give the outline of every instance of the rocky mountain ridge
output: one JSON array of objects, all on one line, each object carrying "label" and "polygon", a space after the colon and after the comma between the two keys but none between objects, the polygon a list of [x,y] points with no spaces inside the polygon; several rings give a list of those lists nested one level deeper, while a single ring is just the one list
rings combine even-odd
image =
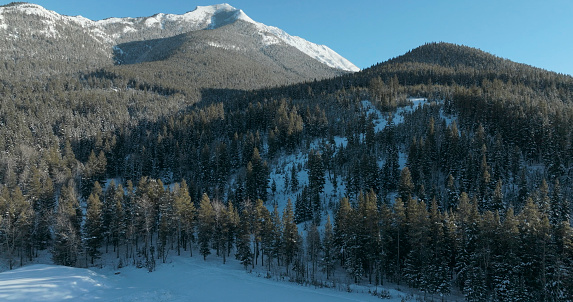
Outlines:
[{"label": "rocky mountain ridge", "polygon": [[[309,42],[299,37],[289,35],[281,29],[256,22],[249,17],[241,10],[226,4],[199,6],[194,10],[181,15],[159,13],[149,17],[127,18],[111,18],[95,21],[79,16],[64,16],[35,4],[17,2],[0,7],[0,30],[7,38],[0,46],[0,56],[5,60],[16,62],[23,59],[59,61],[75,63],[84,67],[99,67],[117,63],[114,59],[114,53],[122,50],[116,45],[132,42],[168,38],[187,33],[203,30],[213,30],[239,21],[253,24],[248,30],[253,30],[261,41],[260,50],[272,45],[282,44],[291,46],[321,63],[333,68],[345,71],[359,71],[357,67],[327,47]],[[48,50],[46,54],[41,50]]]}]

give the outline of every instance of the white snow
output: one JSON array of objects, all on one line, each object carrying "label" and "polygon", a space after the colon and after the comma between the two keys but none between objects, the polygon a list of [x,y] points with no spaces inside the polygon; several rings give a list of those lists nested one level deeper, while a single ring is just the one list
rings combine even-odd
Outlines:
[{"label": "white snow", "polygon": [[123,18],[111,17],[112,18],[108,18],[101,20],[95,21],[96,24],[100,26],[110,25],[121,24],[130,25],[136,22],[137,20],[136,18],[132,18],[128,17]]},{"label": "white snow", "polygon": [[262,42],[264,46],[268,46],[278,44],[280,44],[282,40],[281,40],[277,37],[276,36],[269,33],[264,32],[260,31],[259,34],[261,36]]},{"label": "white snow", "polygon": [[346,137],[334,136],[334,140],[336,145],[336,147],[346,147],[348,143],[348,139]]},{"label": "white snow", "polygon": [[2,11],[0,11],[0,29],[8,30],[8,26],[5,22],[4,24],[4,17],[2,13]]},{"label": "white snow", "polygon": [[[331,67],[354,72],[360,71],[360,69],[349,61],[325,45],[319,45],[308,41],[298,36],[292,36],[277,27],[269,26],[258,22],[252,21],[251,23],[255,24],[259,30],[259,34],[263,37],[267,36],[268,34],[272,34],[285,43],[298,49],[309,56]],[[273,42],[277,40],[269,40]],[[276,44],[275,42],[270,44]]]},{"label": "white snow", "polygon": [[6,12],[10,13],[12,11],[17,10],[27,15],[36,15],[48,19],[53,20],[60,19],[62,16],[53,11],[48,10],[39,5],[28,3],[21,3],[21,4],[13,6],[4,7],[0,7],[0,13],[3,14]]},{"label": "white snow", "polygon": [[94,293],[98,290],[104,287],[105,277],[90,270],[60,266],[37,264],[10,271],[4,272],[0,274],[0,300],[5,301],[59,301],[69,299],[78,299],[88,293]]},{"label": "white snow", "polygon": [[216,42],[211,41],[206,43],[212,47],[225,49],[226,50],[233,50],[237,51],[241,50],[241,48],[237,46],[229,44],[224,44]]},{"label": "white snow", "polygon": [[[61,15],[54,11],[48,10],[41,6],[36,4],[28,3],[21,3],[16,5],[0,7],[0,15],[13,13],[17,11],[24,14],[29,15],[33,15],[41,17],[46,24],[53,26],[54,21],[63,21],[67,23],[72,22],[76,23],[84,27],[94,26],[94,21],[93,21],[82,16],[69,16]],[[2,19],[0,16],[0,22]],[[51,21],[53,22],[45,22],[47,21]]]},{"label": "white snow", "polygon": [[[384,114],[379,110],[368,100],[363,100],[361,103],[367,115],[372,115],[375,127],[375,131],[378,132],[382,131],[388,124],[388,113]],[[412,104],[404,107],[399,107],[393,114],[392,119],[395,126],[404,122],[404,115],[411,112],[427,103],[427,98],[408,98],[408,101]]]},{"label": "white snow", "polygon": [[[380,299],[367,293],[368,289],[364,287],[351,286],[353,294],[337,289],[317,288],[264,277],[264,273],[247,273],[237,261],[233,260],[224,265],[219,258],[211,257],[204,261],[201,256],[190,257],[174,256],[165,264],[158,264],[156,271],[150,273],[145,269],[126,267],[115,270],[108,268],[100,269],[96,268],[88,269],[74,268],[52,265],[31,265],[11,271],[0,273],[0,301],[136,301],[140,302],[151,301],[294,301],[302,302],[311,301],[318,302],[325,301],[380,301]],[[407,295],[392,289],[387,289],[392,298],[384,301],[400,301]]]},{"label": "white snow", "polygon": [[162,23],[161,20],[163,16],[164,15],[161,14],[146,18],[144,22],[147,27],[152,27],[156,26],[157,27],[161,27]]}]

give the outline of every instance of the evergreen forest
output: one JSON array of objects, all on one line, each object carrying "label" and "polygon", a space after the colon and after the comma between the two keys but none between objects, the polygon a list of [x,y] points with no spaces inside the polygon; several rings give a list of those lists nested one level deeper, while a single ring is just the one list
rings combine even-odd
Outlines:
[{"label": "evergreen forest", "polygon": [[192,74],[181,67],[186,57],[176,55],[151,61],[90,67],[28,77],[33,70],[51,70],[52,61],[6,62],[0,69],[0,257],[6,270],[22,266],[48,252],[55,264],[83,267],[102,265],[102,259],[114,259],[116,266],[133,265],[153,271],[157,262],[166,262],[172,255],[239,260],[248,271],[256,268],[301,284],[329,287],[338,282],[406,286],[435,301],[457,295],[469,301],[573,301],[573,231],[571,218],[573,194],[573,77],[509,61],[474,48],[446,43],[428,43],[403,55],[355,73],[342,73],[299,81],[250,68],[249,61],[217,65],[215,56],[206,59],[219,69]]}]

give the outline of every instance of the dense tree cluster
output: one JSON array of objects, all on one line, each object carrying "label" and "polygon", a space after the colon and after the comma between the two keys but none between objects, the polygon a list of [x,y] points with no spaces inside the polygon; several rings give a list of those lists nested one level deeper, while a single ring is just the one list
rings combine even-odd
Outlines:
[{"label": "dense tree cluster", "polygon": [[[10,268],[27,262],[43,250],[50,250],[55,263],[80,266],[96,265],[103,254],[114,254],[119,265],[136,265],[153,270],[156,260],[165,261],[170,253],[237,258],[246,268],[259,265],[274,273],[279,269],[298,282],[323,282],[344,276],[351,282],[405,284],[433,297],[460,290],[469,301],[565,301],[573,299],[573,233],[571,226],[573,135],[573,78],[502,60],[475,49],[441,43],[424,45],[407,54],[358,73],[286,86],[284,81],[258,83],[272,88],[245,91],[254,87],[228,79],[182,74],[181,53],[172,54],[168,59],[110,67],[73,76],[64,75],[33,81],[3,80],[0,91],[0,253]],[[414,108],[407,96],[428,98],[424,105]],[[303,160],[280,166],[280,159],[299,154]],[[292,201],[276,200],[276,196],[293,196]],[[336,198],[330,188],[343,192]],[[287,203],[282,214],[277,205]],[[189,84],[195,78],[203,84]]]}]

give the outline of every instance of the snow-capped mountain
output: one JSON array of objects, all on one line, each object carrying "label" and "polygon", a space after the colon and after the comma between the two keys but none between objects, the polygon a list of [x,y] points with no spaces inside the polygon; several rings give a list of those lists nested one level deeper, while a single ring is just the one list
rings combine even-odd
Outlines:
[{"label": "snow-capped mountain", "polygon": [[[290,35],[278,28],[260,23],[253,20],[242,11],[227,4],[221,4],[209,6],[198,6],[195,10],[181,15],[169,14],[157,14],[149,17],[127,18],[112,18],[96,21],[90,20],[81,16],[64,16],[35,4],[23,3],[13,3],[0,8],[0,34],[7,35],[11,47],[0,47],[0,51],[4,52],[3,57],[12,50],[17,51],[18,45],[17,40],[21,39],[41,37],[45,39],[64,42],[74,35],[74,41],[79,36],[83,43],[81,47],[93,50],[105,52],[107,60],[113,56],[113,47],[121,43],[171,37],[192,31],[216,29],[239,21],[243,21],[254,25],[259,36],[264,46],[282,43],[292,46],[314,59],[330,67],[346,71],[358,71],[359,68],[326,46],[314,44],[299,37]],[[22,23],[23,19],[29,22]]]}]

